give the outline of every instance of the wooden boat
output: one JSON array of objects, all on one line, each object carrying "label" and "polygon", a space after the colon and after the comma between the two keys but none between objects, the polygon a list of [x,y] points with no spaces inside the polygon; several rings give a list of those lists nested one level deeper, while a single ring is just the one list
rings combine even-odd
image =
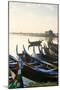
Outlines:
[{"label": "wooden boat", "polygon": [[52,50],[56,53],[58,53],[58,44],[50,43],[48,43],[49,48]]},{"label": "wooden boat", "polygon": [[56,64],[58,67],[58,45],[50,44],[48,45],[49,47],[50,48],[46,48],[46,46],[44,46],[44,50],[46,54],[45,56],[43,53],[42,53],[44,57],[46,57],[49,62],[52,63]]},{"label": "wooden boat", "polygon": [[41,46],[41,44],[43,40],[39,41],[41,40],[37,41],[33,41],[31,42],[28,38],[28,44],[29,42],[28,50],[29,48],[29,47],[34,46]]},{"label": "wooden boat", "polygon": [[40,59],[33,57],[30,55],[28,53],[24,47],[23,57],[22,55],[21,60],[22,68],[21,72],[22,70],[22,75],[26,77],[35,81],[39,82],[43,80],[44,81],[50,80],[51,81],[58,81],[58,72],[57,67],[52,64],[45,61],[44,59],[40,58]]},{"label": "wooden boat", "polygon": [[[31,42],[29,39],[28,43],[29,41],[29,45],[28,48],[29,46],[28,50],[30,47],[33,47],[33,52],[35,55],[35,57],[40,58],[41,58],[41,53],[42,55],[42,60],[44,56],[45,60],[46,61],[50,63],[54,64],[58,66],[58,45],[52,43],[48,43],[48,48],[44,45],[43,49],[41,44],[43,40],[41,41],[37,41]],[[36,54],[35,50],[35,46],[39,47],[38,48],[39,52],[39,54]],[[41,50],[40,48],[41,46]],[[44,49],[44,53],[43,51]],[[37,42],[37,45],[36,44]]]},{"label": "wooden boat", "polygon": [[19,65],[17,59],[11,55],[9,55],[9,83],[10,83],[15,79],[16,79],[18,73]]},{"label": "wooden boat", "polygon": [[11,55],[9,55],[9,68],[16,73],[19,68],[19,65],[17,59]]}]

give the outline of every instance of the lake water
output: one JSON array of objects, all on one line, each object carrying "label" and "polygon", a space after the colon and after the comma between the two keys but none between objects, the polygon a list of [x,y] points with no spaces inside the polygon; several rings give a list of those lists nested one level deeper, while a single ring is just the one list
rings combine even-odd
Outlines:
[{"label": "lake water", "polygon": [[[40,37],[26,36],[20,35],[14,34],[16,35],[10,34],[9,35],[9,54],[14,55],[12,56],[16,57],[16,45],[18,45],[18,52],[21,53],[22,53],[23,49],[23,44],[27,49],[28,45],[28,37],[30,41],[35,41],[42,40],[46,39],[44,37]],[[29,84],[27,83],[34,82],[28,79],[23,77],[24,84],[27,85]],[[57,40],[58,39],[54,39],[55,43]]]}]

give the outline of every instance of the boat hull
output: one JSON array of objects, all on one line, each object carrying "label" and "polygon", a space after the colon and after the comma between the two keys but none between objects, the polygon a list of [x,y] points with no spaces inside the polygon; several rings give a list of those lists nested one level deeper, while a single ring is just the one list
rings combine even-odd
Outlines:
[{"label": "boat hull", "polygon": [[22,70],[22,74],[23,76],[28,78],[37,82],[46,81],[53,81],[51,82],[57,81],[58,83],[58,79],[56,74],[55,76],[53,75],[49,75],[51,74],[40,71],[35,70],[32,68],[28,66],[24,65],[23,69]]},{"label": "boat hull", "polygon": [[[55,67],[54,66],[54,65],[47,62],[46,62],[44,58],[41,58],[41,55],[40,58],[41,59],[34,57],[30,56],[27,52],[25,48],[24,47],[24,52],[22,57],[20,56],[22,63],[21,61],[22,66],[21,73],[22,71],[22,75],[32,80],[37,82],[46,81],[53,81],[51,82],[57,81],[58,83],[58,72],[57,68]],[[56,69],[52,69],[55,68],[56,68]],[[47,66],[48,66],[48,67],[47,68]],[[52,66],[53,66],[53,67],[52,68]]]}]

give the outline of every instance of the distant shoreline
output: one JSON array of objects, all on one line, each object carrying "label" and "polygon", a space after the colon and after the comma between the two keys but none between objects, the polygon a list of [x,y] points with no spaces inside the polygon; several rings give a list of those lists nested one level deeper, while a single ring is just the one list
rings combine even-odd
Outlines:
[{"label": "distant shoreline", "polygon": [[[47,37],[49,36],[44,33],[21,33],[23,32],[19,33],[11,32],[13,33],[9,33],[9,34],[18,35],[30,36],[42,37]],[[58,33],[57,35],[56,32],[54,37],[58,37]]]}]

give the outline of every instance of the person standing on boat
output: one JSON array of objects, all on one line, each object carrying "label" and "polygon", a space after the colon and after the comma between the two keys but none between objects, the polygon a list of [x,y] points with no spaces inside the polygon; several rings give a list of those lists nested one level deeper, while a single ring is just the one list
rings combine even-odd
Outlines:
[{"label": "person standing on boat", "polygon": [[45,38],[48,44],[51,43],[53,43],[53,38],[54,40],[55,35],[52,30],[47,31],[45,33],[46,37]]},{"label": "person standing on boat", "polygon": [[46,48],[48,52],[49,50],[49,44],[52,44],[53,43],[53,39],[55,36],[55,35],[52,30],[48,30],[50,31],[46,31],[45,34],[45,40],[43,40],[41,44],[42,47],[41,50],[42,48],[42,52],[45,56],[46,54],[44,49]]}]

